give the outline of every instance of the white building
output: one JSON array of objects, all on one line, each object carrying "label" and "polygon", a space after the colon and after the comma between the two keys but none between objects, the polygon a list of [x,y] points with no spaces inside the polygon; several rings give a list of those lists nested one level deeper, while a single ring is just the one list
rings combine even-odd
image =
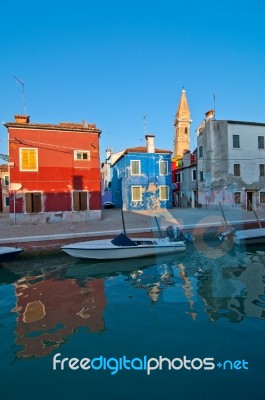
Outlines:
[{"label": "white building", "polygon": [[203,207],[219,206],[219,203],[229,207],[240,207],[246,209],[265,207],[265,123],[248,122],[224,120],[215,120],[213,110],[206,112],[206,118],[201,124],[197,130],[198,135],[197,139],[198,151],[197,156],[198,202]]}]

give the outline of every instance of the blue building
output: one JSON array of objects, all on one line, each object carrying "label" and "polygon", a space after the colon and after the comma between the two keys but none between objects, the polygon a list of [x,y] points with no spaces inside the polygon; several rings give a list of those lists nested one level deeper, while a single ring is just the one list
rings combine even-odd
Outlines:
[{"label": "blue building", "polygon": [[146,146],[141,147],[129,148],[122,152],[118,158],[112,164],[113,171],[112,180],[112,200],[116,207],[126,210],[151,210],[172,207],[172,191],[171,168],[171,151],[167,150],[155,149],[153,135],[146,135]]}]

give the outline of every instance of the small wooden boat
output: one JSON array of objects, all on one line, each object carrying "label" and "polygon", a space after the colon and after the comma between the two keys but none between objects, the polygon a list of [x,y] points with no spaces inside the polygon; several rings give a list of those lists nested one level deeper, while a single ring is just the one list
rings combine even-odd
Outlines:
[{"label": "small wooden boat", "polygon": [[184,241],[176,241],[172,240],[168,237],[164,238],[141,238],[131,239],[122,233],[111,241],[111,239],[95,240],[76,243],[63,246],[61,249],[68,254],[74,257],[91,259],[104,260],[126,259],[131,258],[143,257],[182,252],[186,250],[186,245]]},{"label": "small wooden boat", "polygon": [[22,252],[23,252],[23,249],[15,247],[0,247],[0,264],[4,262],[12,260],[14,258]]}]

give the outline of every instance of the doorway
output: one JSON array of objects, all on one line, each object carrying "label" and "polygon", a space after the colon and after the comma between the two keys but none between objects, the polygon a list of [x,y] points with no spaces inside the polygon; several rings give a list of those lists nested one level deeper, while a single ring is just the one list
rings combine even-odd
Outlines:
[{"label": "doorway", "polygon": [[246,208],[248,211],[252,211],[253,203],[253,191],[247,191],[246,194]]}]

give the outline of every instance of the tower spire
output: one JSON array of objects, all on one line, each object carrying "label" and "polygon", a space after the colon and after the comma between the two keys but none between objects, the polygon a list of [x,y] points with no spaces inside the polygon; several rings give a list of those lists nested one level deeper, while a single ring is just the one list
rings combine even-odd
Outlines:
[{"label": "tower spire", "polygon": [[189,150],[190,138],[190,125],[191,121],[190,116],[190,112],[186,96],[186,91],[183,87],[178,107],[175,117],[174,124],[175,129],[174,146],[174,150],[173,157],[175,158],[182,157],[185,150]]}]

